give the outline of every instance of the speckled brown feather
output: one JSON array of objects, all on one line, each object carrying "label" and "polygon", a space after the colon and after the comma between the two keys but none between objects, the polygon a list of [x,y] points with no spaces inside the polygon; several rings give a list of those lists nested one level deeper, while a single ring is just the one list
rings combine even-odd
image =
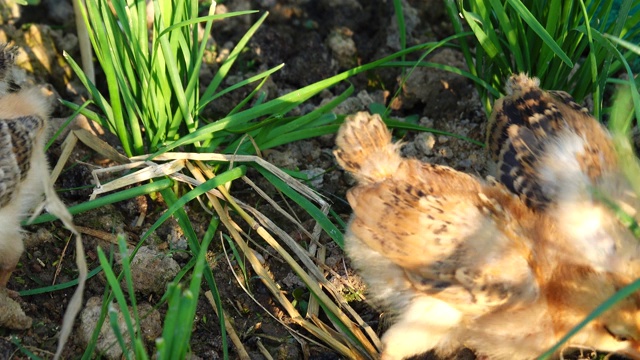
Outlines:
[{"label": "speckled brown feather", "polygon": [[[0,45],[0,287],[6,287],[12,272],[17,265],[24,249],[22,238],[21,222],[34,209],[39,212],[45,207],[48,212],[56,217],[75,235],[76,263],[78,267],[78,287],[68,302],[59,333],[58,346],[53,359],[59,359],[73,327],[74,321],[83,304],[82,297],[87,274],[87,268],[81,236],[73,224],[72,217],[56,193],[51,180],[45,150],[47,120],[50,113],[50,100],[42,88],[33,87],[11,92],[9,83],[12,79],[13,63],[16,50],[5,45]],[[15,311],[0,303],[0,312]],[[3,322],[0,326],[12,326]]]},{"label": "speckled brown feather", "polygon": [[[597,306],[640,275],[640,244],[610,209],[592,195],[595,187],[615,200],[623,200],[627,208],[637,211],[640,205],[619,171],[608,132],[564,93],[540,91],[536,79],[512,77],[508,96],[497,103],[489,138],[503,143],[491,147],[504,166],[499,181],[484,181],[446,167],[402,158],[380,116],[359,113],[346,119],[338,134],[336,156],[338,163],[353,174],[358,183],[346,194],[354,212],[345,237],[345,249],[354,266],[368,285],[372,302],[394,316],[394,324],[384,333],[381,360],[399,360],[431,350],[446,357],[462,346],[474,349],[485,358],[505,360],[535,359],[563,336]],[[571,343],[606,351],[616,351],[640,360],[640,296],[633,296],[588,325],[571,339]]]},{"label": "speckled brown feather", "polygon": [[17,54],[18,48],[14,46],[11,46],[5,43],[0,43],[0,95],[1,95],[9,91],[10,85],[12,78],[12,72],[15,60]]},{"label": "speckled brown feather", "polygon": [[36,138],[42,133],[45,124],[44,119],[37,116],[23,116],[18,118],[8,119],[0,119],[0,153],[5,154],[0,162],[0,208],[4,206],[14,199],[18,184],[26,177],[31,165],[31,156]]},{"label": "speckled brown feather", "polygon": [[[502,209],[483,194],[485,188],[476,178],[444,166],[426,164],[414,159],[400,158],[397,145],[391,143],[391,135],[379,117],[360,113],[346,120],[337,138],[338,148],[335,153],[339,163],[354,173],[361,183],[349,191],[347,197],[354,211],[354,217],[350,227],[352,233],[373,249],[405,269],[409,280],[419,289],[436,297],[477,307],[479,312],[508,301],[513,292],[525,292],[529,289],[515,289],[514,282],[522,281],[522,277],[530,276],[528,265],[521,254],[510,258],[506,253],[526,251],[527,245],[513,246],[512,242],[523,240],[516,237],[509,239],[499,227],[504,226]],[[484,254],[502,253],[505,262],[495,262],[489,266],[483,263]],[[499,275],[502,266],[509,266],[514,270],[512,279],[506,280]],[[492,193],[502,192],[505,201],[519,202],[502,187],[497,187]]]},{"label": "speckled brown feather", "polygon": [[12,119],[5,119],[4,123],[11,135],[13,147],[13,153],[16,158],[19,168],[20,178],[24,179],[30,167],[30,157],[33,150],[33,145],[37,136],[41,134],[45,125],[45,120],[37,116],[23,116]]},{"label": "speckled brown feather", "polygon": [[[30,161],[36,136],[42,133],[45,124],[39,105],[30,103],[31,96],[7,95],[18,48],[7,44],[0,44],[0,96],[6,97],[2,103],[3,109],[0,109],[0,154],[4,154],[0,160],[0,208],[13,200],[19,184],[26,176],[31,166]],[[15,111],[14,107],[22,107],[20,111]]]},{"label": "speckled brown feather", "polygon": [[336,141],[337,148],[334,153],[340,166],[353,174],[360,183],[372,183],[380,181],[394,175],[402,160],[397,152],[397,148],[391,145],[391,135],[379,116],[374,114],[372,118],[359,114],[345,120],[348,125],[340,128]]},{"label": "speckled brown feather", "polygon": [[44,153],[44,143],[46,123],[50,105],[46,96],[40,89],[35,87],[14,92],[8,92],[16,49],[0,43],[0,213],[0,288],[5,286],[23,251],[20,223],[32,208],[41,203],[45,191],[44,183],[48,178],[48,167]]},{"label": "speckled brown feather", "polygon": [[11,46],[5,43],[0,45],[0,81],[6,81],[6,76],[10,71],[15,63],[15,59],[18,49],[17,47]]},{"label": "speckled brown feather", "polygon": [[563,132],[571,132],[585,139],[583,154],[579,154],[581,164],[595,183],[602,172],[603,166],[611,168],[617,166],[611,141],[602,126],[591,116],[586,108],[576,103],[568,93],[561,91],[545,91],[539,88],[539,80],[520,74],[511,76],[507,84],[507,96],[496,101],[488,126],[487,139],[490,158],[494,165],[493,175],[511,191],[524,199],[528,206],[540,210],[545,208],[554,198],[553,186],[547,186],[539,175],[539,170],[545,166],[541,162],[549,145],[563,141],[560,137]]}]

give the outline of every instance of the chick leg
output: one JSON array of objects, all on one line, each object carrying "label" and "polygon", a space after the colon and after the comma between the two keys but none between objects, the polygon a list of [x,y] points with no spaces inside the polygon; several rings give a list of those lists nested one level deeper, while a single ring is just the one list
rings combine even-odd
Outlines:
[{"label": "chick leg", "polygon": [[13,224],[13,226],[7,226],[3,229],[2,218],[4,214],[0,210],[0,253],[2,256],[0,259],[0,287],[5,288],[10,278],[18,263],[24,249],[21,233],[19,231],[19,224]]},{"label": "chick leg", "polygon": [[15,269],[15,265],[13,266],[9,266],[3,265],[3,266],[0,270],[0,287],[6,287],[7,284],[14,269]]}]

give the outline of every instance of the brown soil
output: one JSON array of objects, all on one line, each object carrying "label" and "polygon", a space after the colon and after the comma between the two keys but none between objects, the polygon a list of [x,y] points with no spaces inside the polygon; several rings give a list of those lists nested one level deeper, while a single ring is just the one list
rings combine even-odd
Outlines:
[{"label": "brown soil", "polygon": [[[258,9],[261,13],[252,17],[236,18],[214,26],[212,37],[221,49],[237,41],[262,12],[269,11],[270,15],[253,39],[231,75],[246,76],[285,62],[285,68],[273,76],[269,94],[271,98],[331,76],[350,67],[378,59],[400,49],[392,1],[336,0],[233,0],[224,2],[228,10]],[[392,97],[399,87],[400,69],[385,68],[349,79],[356,87],[355,95],[338,110],[347,113],[366,109],[369,99],[392,104],[394,117],[483,141],[485,117],[470,82],[453,74],[427,69],[417,69],[404,85],[399,97]],[[271,318],[245,294],[238,284],[223,254],[222,244],[218,241],[211,246],[213,272],[226,309],[252,358],[265,358],[259,351],[260,343],[277,359],[303,358],[304,353],[285,327]],[[72,247],[63,251],[70,235],[58,222],[26,227],[27,250],[9,285],[10,290],[22,291],[71,280],[77,276]],[[331,153],[333,146],[332,135],[281,147],[267,152],[266,158],[278,166],[296,170],[320,169],[322,174],[312,186],[333,203],[333,209],[345,220],[350,211],[344,197],[351,181],[336,165]],[[24,310],[34,321],[30,329],[23,331],[0,330],[0,358],[26,358],[9,339],[13,336],[30,351],[47,358],[54,352],[62,315],[72,292],[72,288],[30,296],[22,296],[19,302]],[[163,204],[147,198],[130,200],[76,216],[75,221],[78,225],[108,234],[124,232],[133,245],[165,209]],[[449,136],[396,132],[407,144],[404,149],[405,154],[432,162],[446,164],[471,173],[484,174],[484,153],[479,146]],[[440,39],[451,33],[441,1],[408,0],[405,4],[409,45]],[[83,188],[92,183],[90,163],[103,165],[102,159],[80,145],[72,158],[79,162],[70,163],[55,186],[60,189],[71,189],[60,193],[64,202],[70,206],[87,200],[91,189]],[[59,52],[74,31],[73,21],[54,18],[48,6],[71,2],[51,0],[25,10],[9,35],[35,26],[46,30]],[[196,358],[217,359],[223,355],[218,318],[205,299],[201,297],[193,330],[191,350]],[[190,260],[180,249],[181,235],[175,222],[170,222],[157,231],[153,246],[170,249],[180,267]],[[291,292],[302,287],[290,268],[273,254],[263,253],[270,269],[285,291]],[[321,239],[326,243],[333,270],[341,277],[341,281],[359,286],[341,250],[326,236]],[[264,307],[285,323],[291,324],[260,280],[248,273],[249,283],[256,298]],[[62,98],[77,100],[82,93],[76,85],[67,86],[50,73],[36,73],[34,81],[52,83]],[[84,236],[90,270],[98,266],[96,246],[108,249],[113,245],[95,236]],[[242,90],[230,94],[213,105],[209,111],[211,117],[227,111],[246,95]],[[78,325],[64,353],[65,358],[79,358],[85,349]],[[204,233],[209,216],[194,203],[187,210],[199,236]],[[105,281],[101,275],[88,279],[85,299],[104,295]],[[379,314],[364,303],[351,304],[373,328],[379,328]],[[349,85],[345,83],[329,90],[299,110],[307,111],[325,100],[340,93]],[[311,344],[306,355],[314,359],[334,359],[340,356],[325,348]],[[441,51],[430,60],[463,66],[460,55],[452,51]],[[258,201],[254,192],[237,185],[233,194],[251,205]],[[138,295],[138,300],[154,305],[159,303],[162,293],[148,293]],[[141,203],[149,207],[145,222],[140,228],[131,223],[141,211]],[[249,176],[268,192],[275,193],[257,173],[249,172]],[[60,149],[52,149],[50,162],[55,164]],[[77,46],[65,50],[78,60]],[[69,115],[69,110],[59,107],[55,116]],[[282,221],[281,226],[291,233],[295,230]],[[264,212],[278,222],[276,215],[265,208]],[[203,73],[203,82],[216,70]],[[231,358],[236,358],[235,349],[230,348]],[[356,47],[349,53],[350,39]],[[162,314],[167,307],[163,305],[158,307]],[[239,265],[231,262],[237,272]]]}]

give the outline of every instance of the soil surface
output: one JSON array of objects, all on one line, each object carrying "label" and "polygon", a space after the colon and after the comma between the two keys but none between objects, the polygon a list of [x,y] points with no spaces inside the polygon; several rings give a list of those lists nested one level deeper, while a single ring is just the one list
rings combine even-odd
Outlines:
[{"label": "soil surface", "polygon": [[[265,86],[271,99],[356,66],[378,59],[401,49],[392,1],[336,0],[231,0],[218,5],[218,11],[259,10],[259,14],[230,19],[214,24],[211,40],[217,50],[215,56],[221,60],[259,16],[266,11],[270,13],[233,69],[229,84],[282,63],[286,64]],[[445,72],[426,68],[416,69],[403,81],[401,69],[385,68],[350,78],[357,91],[336,109],[337,113],[350,114],[376,103],[391,106],[391,117],[483,142],[486,119],[472,84],[464,78]],[[266,288],[249,269],[246,279],[260,307],[243,291],[234,274],[240,270],[234,259],[228,262],[221,241],[215,241],[211,248],[210,264],[234,326],[252,359],[265,359],[264,351],[279,359],[332,359],[341,357],[332,350],[306,342],[303,348],[279,321],[299,330],[278,306]],[[23,8],[16,18],[6,17],[0,28],[0,41],[12,40],[31,56],[31,68],[26,64],[25,81],[50,84],[59,97],[79,103],[85,94],[61,56],[63,49],[78,61],[79,56],[70,0],[43,0],[40,5]],[[71,235],[57,222],[25,227],[26,250],[7,288],[20,292],[69,281],[77,277],[73,246],[67,247]],[[138,265],[149,279],[139,280],[147,285],[136,288],[137,300],[146,307],[143,327],[151,350],[159,333],[166,308],[160,301],[167,283],[191,259],[185,253],[186,241],[175,221],[171,220],[160,228],[143,252],[147,257]],[[85,230],[84,239],[90,271],[98,266],[97,247],[109,250],[114,247],[113,234],[125,233],[130,244],[134,244],[167,208],[160,200],[142,197],[114,204],[75,216],[74,222]],[[338,168],[332,154],[334,136],[324,136],[270,150],[264,154],[267,160],[281,168],[305,172],[315,177],[308,184],[332,203],[333,210],[344,220],[348,219],[350,211],[344,195],[354,181]],[[54,352],[62,315],[74,288],[23,296],[16,300],[33,322],[28,330],[0,329],[0,358],[27,358],[12,341],[41,357],[50,358]],[[405,142],[403,153],[432,163],[445,164],[476,175],[485,176],[484,150],[471,142],[440,134],[395,131],[397,138]],[[441,0],[410,0],[404,2],[408,46],[441,39],[452,33]],[[91,170],[111,163],[79,144],[55,186],[68,207],[86,201],[92,190]],[[193,358],[216,359],[223,355],[218,317],[205,298],[201,296],[193,329],[192,348]],[[83,353],[92,322],[99,315],[105,288],[104,276],[96,275],[88,280],[85,298],[86,305],[63,356],[67,359],[79,358]],[[347,293],[365,290],[340,249],[325,235],[320,238],[327,248],[328,278]],[[305,288],[289,266],[270,250],[256,248],[282,288],[291,294]],[[225,96],[207,109],[207,115],[212,117],[228,113],[250,90],[240,90]],[[355,297],[351,304],[370,325],[380,333],[385,329],[379,313]],[[345,82],[323,93],[295,111],[305,113],[343,92],[350,85]],[[204,234],[210,217],[194,202],[186,208],[199,236]],[[462,56],[451,49],[433,53],[427,60],[464,67]],[[248,204],[260,203],[260,198],[249,187],[238,185],[232,189],[234,195]],[[255,171],[247,175],[276,199],[275,190]],[[309,240],[283,220],[281,227],[307,246]],[[217,69],[215,61],[201,73],[205,85]],[[51,165],[55,164],[60,153],[58,141],[49,152]],[[60,118],[71,114],[69,110],[59,105],[53,115]],[[101,357],[120,358],[117,351],[103,349]],[[261,210],[278,222],[277,214],[265,206]],[[302,222],[312,230],[313,223],[302,217]],[[142,213],[146,213],[143,224],[135,223]],[[236,349],[231,346],[231,358],[237,357]],[[471,353],[463,353],[461,358],[474,358]]]}]

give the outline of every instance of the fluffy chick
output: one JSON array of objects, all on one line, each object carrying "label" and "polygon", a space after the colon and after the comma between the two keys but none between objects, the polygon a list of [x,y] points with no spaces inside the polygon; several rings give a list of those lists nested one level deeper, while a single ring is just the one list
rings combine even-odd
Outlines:
[{"label": "fluffy chick", "polygon": [[[399,144],[391,143],[391,135],[379,116],[360,113],[347,119],[338,134],[335,154],[339,164],[354,175],[358,183],[346,194],[354,213],[345,238],[346,252],[368,285],[374,303],[395,316],[395,322],[383,336],[382,359],[401,359],[432,350],[443,356],[467,346],[488,359],[533,359],[548,349],[602,302],[639,275],[640,248],[637,241],[606,206],[593,196],[593,188],[599,189],[633,209],[635,204],[630,188],[618,170],[609,135],[595,120],[562,93],[546,92],[539,89],[537,80],[518,75],[509,79],[508,96],[496,103],[489,138],[499,181],[485,181],[444,166],[433,165],[399,156]],[[640,295],[634,294],[585,327],[569,343],[640,358]],[[548,126],[543,117],[558,120]],[[523,111],[512,113],[511,106]]]},{"label": "fluffy chick", "polygon": [[[24,249],[21,232],[20,223],[31,209],[42,202],[45,190],[43,179],[48,179],[49,175],[48,165],[44,153],[46,121],[50,110],[50,105],[44,94],[37,87],[10,93],[0,93],[0,286],[5,287]],[[7,76],[13,65],[13,48],[0,45],[0,77],[1,89],[6,88]]]}]

